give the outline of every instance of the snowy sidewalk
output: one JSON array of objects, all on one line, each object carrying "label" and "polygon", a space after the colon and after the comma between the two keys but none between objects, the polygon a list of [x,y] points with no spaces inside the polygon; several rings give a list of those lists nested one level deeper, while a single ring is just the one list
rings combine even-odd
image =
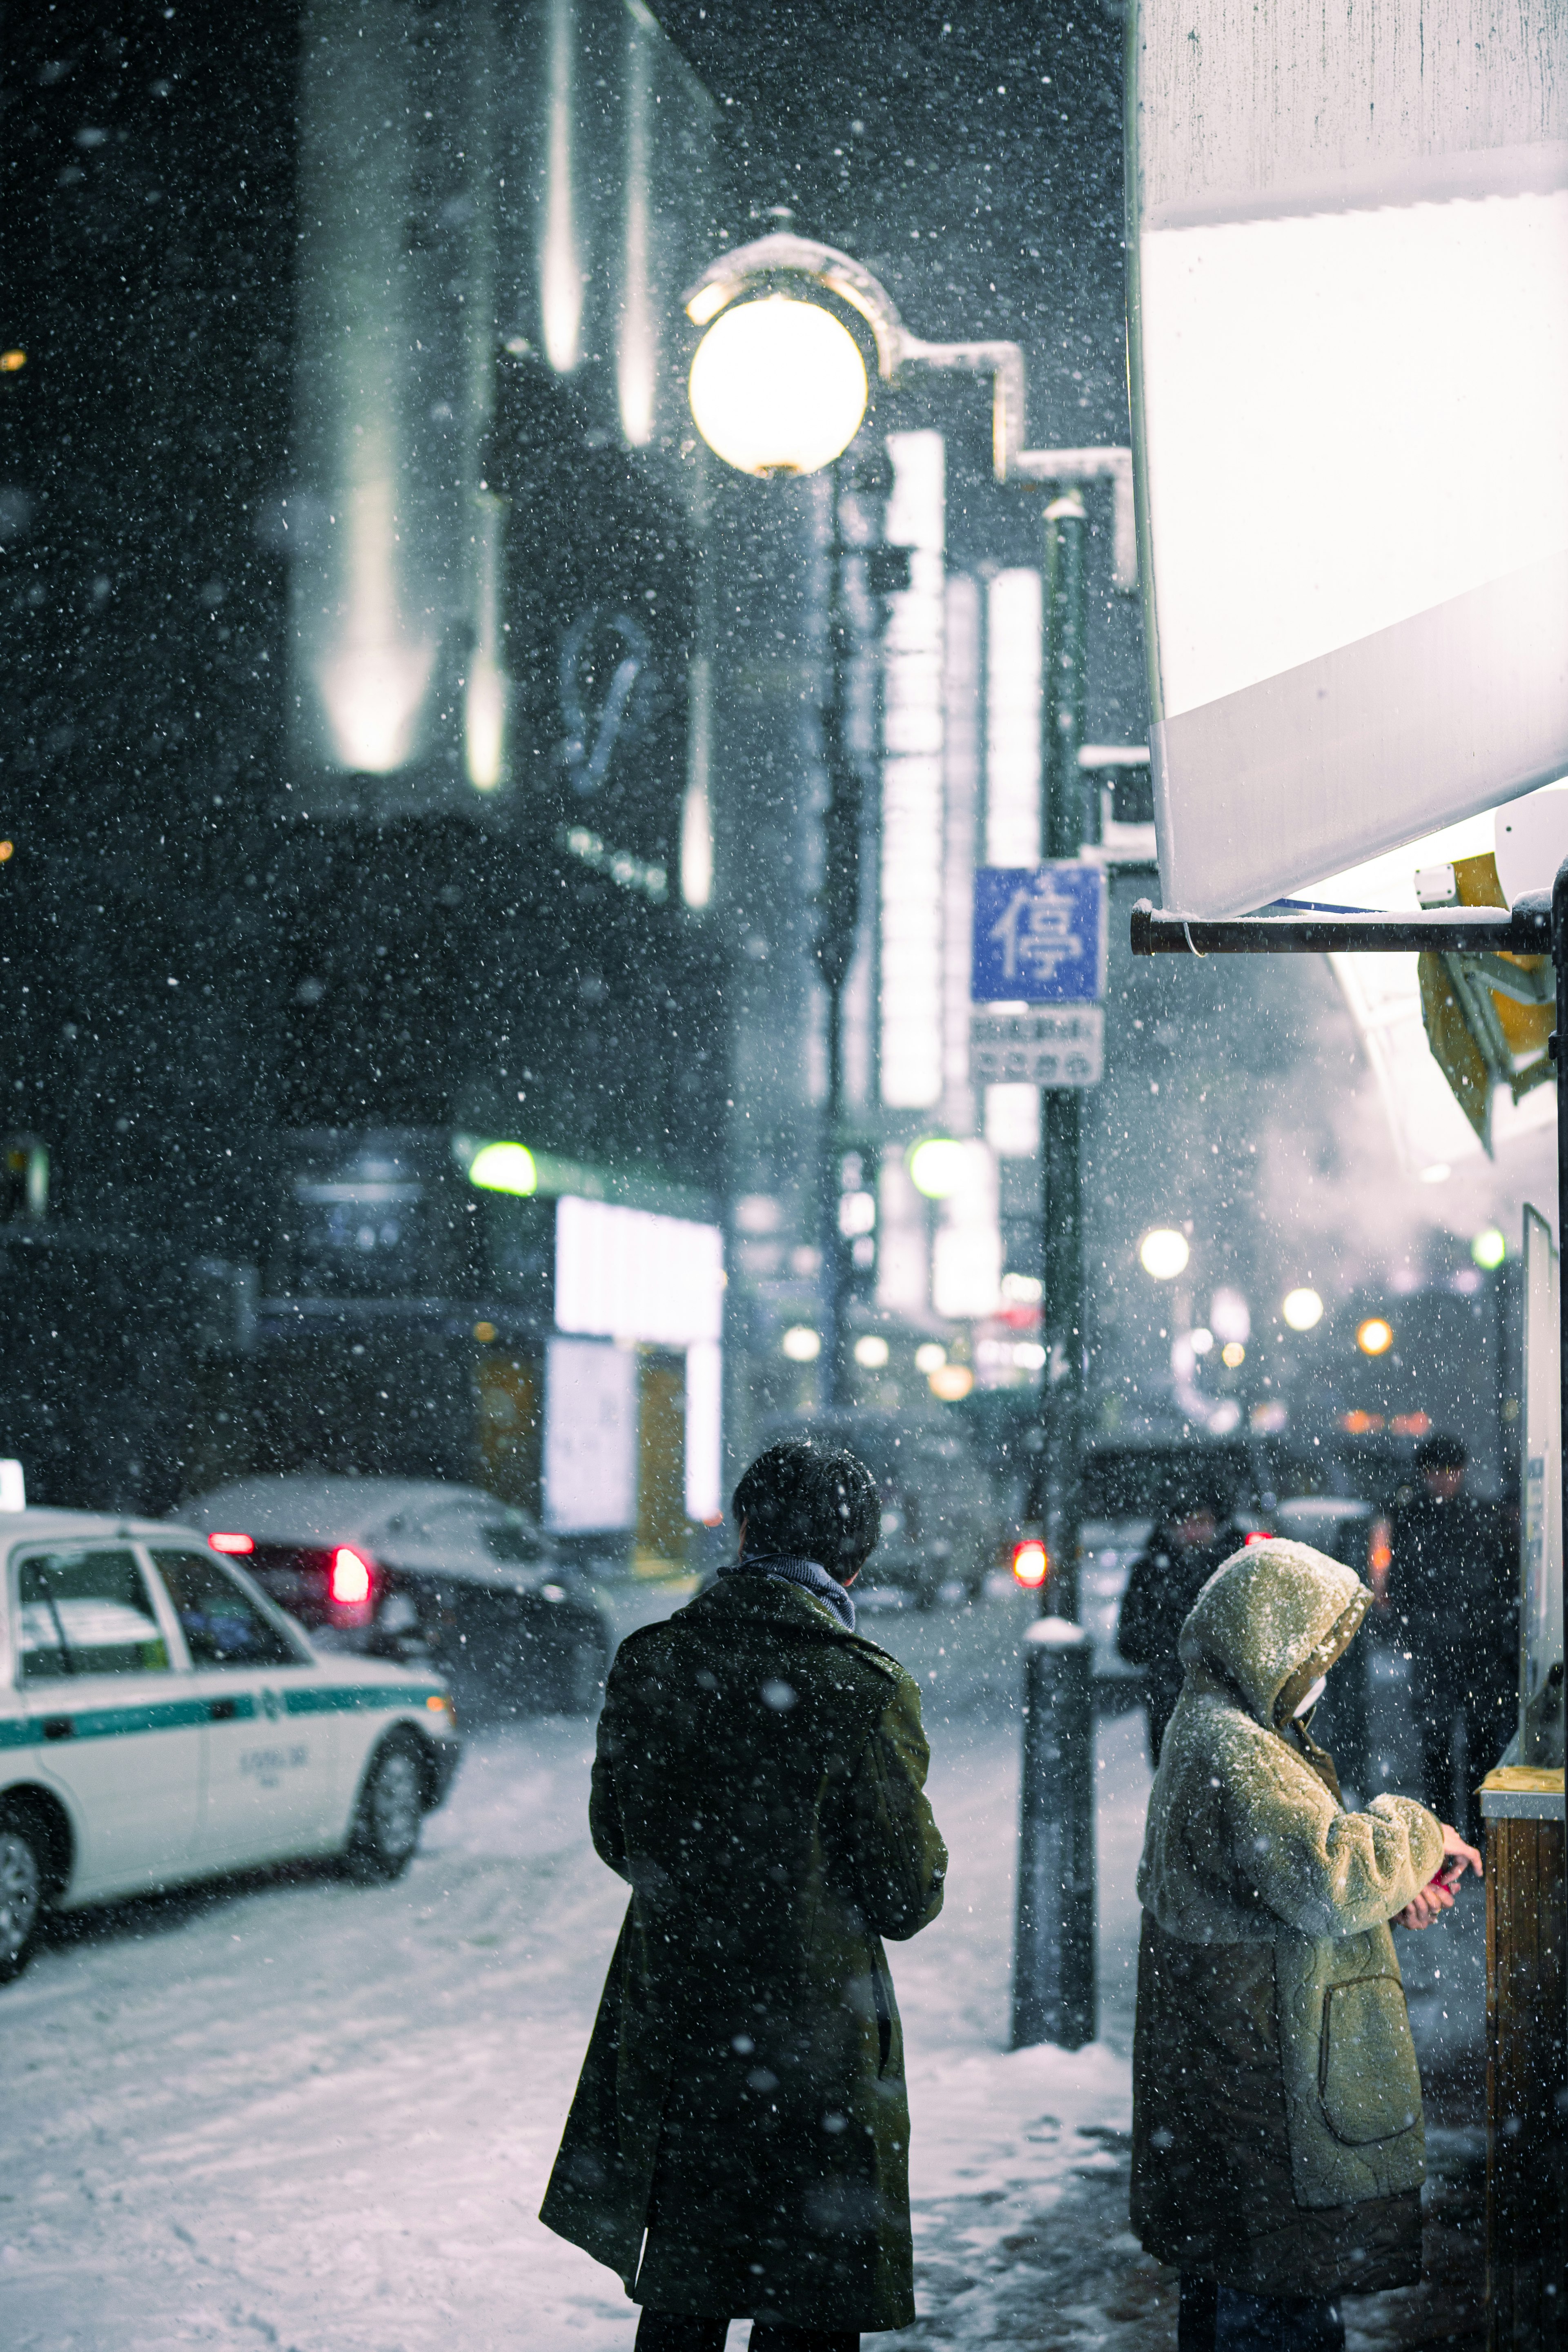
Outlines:
[{"label": "snowy sidewalk", "polygon": [[[0,2181],[0,2307],[5,2352],[169,2352],[188,2346],[259,2352],[629,2352],[636,2317],[616,2280],[535,2220],[621,1914],[626,1890],[594,1857],[585,1829],[591,1727],[548,1718],[479,1737],[409,1877],[395,1888],[360,1889],[322,1875],[259,1879],[114,1909],[55,1937],[26,1978],[0,1995],[0,2079],[8,2159]],[[1169,2352],[1174,2339],[1173,2285],[1127,2235],[1127,2137],[1137,1916],[1133,1880],[1148,1783],[1141,1714],[1099,1727],[1101,2040],[1082,2053],[1006,2052],[1018,1776],[1016,1630],[1002,1610],[877,1630],[921,1675],[932,1740],[931,1801],[954,1855],[945,1913],[929,1931],[890,1953],[910,2051],[919,2322],[889,2347],[1091,2347]],[[1424,2051],[1459,2088],[1475,2029],[1477,1903],[1458,1928],[1402,1940]],[[1473,2242],[1450,2229],[1448,2283],[1351,2307],[1356,2352],[1459,2341]],[[1438,2189],[1463,2221],[1475,2139],[1438,2134],[1454,2182]]]}]

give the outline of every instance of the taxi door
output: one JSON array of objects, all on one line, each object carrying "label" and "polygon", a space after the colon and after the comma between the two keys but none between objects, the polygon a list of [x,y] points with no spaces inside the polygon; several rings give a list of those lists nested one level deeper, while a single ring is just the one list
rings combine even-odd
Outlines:
[{"label": "taxi door", "polygon": [[61,1790],[79,1841],[68,1890],[73,1900],[180,1880],[192,1873],[201,1794],[204,1711],[185,1675],[174,1669],[167,1627],[137,1555],[128,1544],[91,1542],[27,1550],[13,1556],[14,1656],[41,1780]]},{"label": "taxi door", "polygon": [[335,1714],[309,1706],[322,1685],[322,1669],[220,1559],[188,1547],[152,1547],[150,1555],[180,1622],[206,1722],[205,1794],[195,1842],[196,1866],[204,1871],[319,1853],[336,1843],[342,1828],[338,1801],[341,1732]]}]

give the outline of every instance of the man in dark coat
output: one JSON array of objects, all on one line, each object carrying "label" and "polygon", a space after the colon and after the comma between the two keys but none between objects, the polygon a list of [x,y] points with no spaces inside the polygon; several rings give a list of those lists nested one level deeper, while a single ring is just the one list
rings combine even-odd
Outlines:
[{"label": "man in dark coat", "polygon": [[1400,1648],[1410,1655],[1412,1700],[1421,1745],[1424,1802],[1446,1815],[1453,1799],[1456,1717],[1465,1725],[1468,1834],[1479,1835],[1479,1782],[1497,1761],[1510,1735],[1518,1704],[1518,1560],[1510,1557],[1510,1523],[1503,1510],[1464,1493],[1467,1451],[1457,1437],[1438,1434],[1423,1442],[1415,1455],[1422,1489],[1393,1516],[1387,1599]]},{"label": "man in dark coat", "polygon": [[1222,1522],[1226,1507],[1218,1495],[1195,1488],[1173,1506],[1165,1523],[1155,1527],[1144,1550],[1132,1566],[1118,1617],[1117,1647],[1127,1663],[1143,1668],[1151,1763],[1158,1766],[1163,1735],[1182,1687],[1184,1669],[1177,1651],[1182,1626],[1207,1580],[1235,1550],[1241,1538]]},{"label": "man in dark coat", "polygon": [[917,1685],[891,1657],[857,1633],[847,1588],[880,1534],[880,1499],[872,1475],[854,1456],[795,1440],[761,1456],[735,1489],[739,1559],[682,1611],[626,1638],[609,1675],[594,1769],[591,1822],[597,1853],[633,1889],[542,2218],[617,2272],[642,2309],[637,2352],[721,2352],[731,2316],[751,2316],[754,2352],[854,2352],[861,2331],[904,2327],[915,2318],[908,2191],[909,2123],[900,2025],[881,1937],[908,1938],[940,1911],[947,1854],[922,1792],[928,1759]]}]

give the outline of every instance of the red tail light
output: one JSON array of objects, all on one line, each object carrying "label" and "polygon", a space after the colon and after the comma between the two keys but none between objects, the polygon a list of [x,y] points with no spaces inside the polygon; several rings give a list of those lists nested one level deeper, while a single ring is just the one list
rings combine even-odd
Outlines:
[{"label": "red tail light", "polygon": [[1026,1538],[1015,1545],[1012,1564],[1014,1576],[1019,1584],[1027,1590],[1037,1590],[1045,1583],[1048,1571],[1048,1561],[1045,1545],[1037,1538]]},{"label": "red tail light", "polygon": [[1274,1540],[1271,1531],[1262,1530],[1254,1530],[1246,1536],[1244,1549]]},{"label": "red tail light", "polygon": [[352,1606],[364,1603],[370,1597],[372,1579],[370,1563],[353,1547],[343,1546],[334,1550],[330,1577],[330,1596],[333,1603],[342,1606]]},{"label": "red tail light", "polygon": [[248,1534],[237,1532],[216,1532],[209,1535],[208,1541],[211,1548],[221,1554],[237,1556],[248,1555],[255,1550],[254,1538]]}]

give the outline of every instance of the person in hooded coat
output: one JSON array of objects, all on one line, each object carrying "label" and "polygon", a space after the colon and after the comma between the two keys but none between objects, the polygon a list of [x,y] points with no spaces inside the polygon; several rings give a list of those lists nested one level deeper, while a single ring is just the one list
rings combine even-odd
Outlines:
[{"label": "person in hooded coat", "polygon": [[1423,1927],[1454,1899],[1436,1874],[1481,1864],[1453,1830],[1410,1799],[1383,1793],[1362,1813],[1345,1811],[1331,1759],[1311,1741],[1307,1722],[1323,1680],[1355,1634],[1373,1597],[1350,1570],[1307,1547],[1273,1538],[1239,1551],[1205,1585],[1182,1630],[1183,1690],[1166,1732],[1150,1804],[1138,1889],[1143,1911],[1134,2045],[1132,2224],[1146,2251],[1182,2272],[1181,2352],[1339,2352],[1345,2340],[1335,2297],[1409,2284],[1421,2275],[1422,2093],[1390,1922]]},{"label": "person in hooded coat", "polygon": [[909,2116],[900,2018],[881,1939],[911,1937],[941,1910],[947,1855],[922,1790],[928,1760],[917,1685],[889,1655],[856,1633],[847,1586],[880,1535],[881,1501],[873,1477],[856,1457],[795,1440],[761,1456],[735,1489],[741,1556],[683,1610],[626,1638],[609,1674],[593,1775],[591,1826],[597,1853],[633,1889],[542,2214],[546,2224],[616,2270],[642,2308],[637,2352],[721,2352],[731,2316],[752,2316],[754,2352],[854,2352],[861,2331],[900,2328],[915,2319],[908,2184]]}]

